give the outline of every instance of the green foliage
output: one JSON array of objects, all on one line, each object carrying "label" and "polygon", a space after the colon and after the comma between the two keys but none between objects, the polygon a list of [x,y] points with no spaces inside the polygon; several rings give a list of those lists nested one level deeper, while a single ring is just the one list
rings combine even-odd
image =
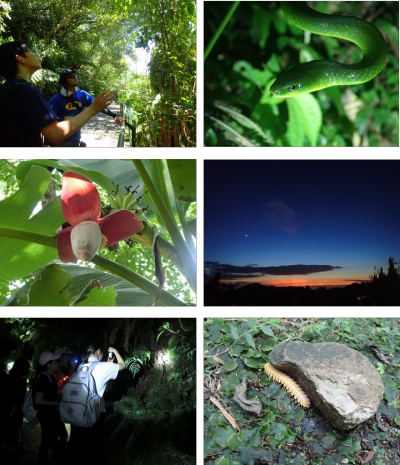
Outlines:
[{"label": "green foliage", "polygon": [[[18,188],[15,175],[16,169],[16,165],[18,164],[18,160],[10,160],[0,159],[0,201],[7,197],[15,192]],[[10,291],[9,282],[8,280],[0,279],[0,302],[4,300]]]},{"label": "green foliage", "polygon": [[[99,254],[131,270],[148,279],[156,281],[154,275],[154,260],[152,254],[152,250],[142,245],[135,243],[131,248],[126,242],[122,241],[119,243],[120,249],[116,252],[112,252],[105,248]],[[180,299],[190,303],[194,303],[194,294],[189,285],[177,268],[168,259],[162,258],[162,263],[165,269],[166,284],[163,288]],[[0,200],[2,200],[2,196],[8,197],[17,191],[18,187],[16,179],[16,170],[19,164],[23,159],[16,160],[8,159],[0,161]],[[33,278],[27,277],[14,282],[0,280],[0,303],[4,302],[8,297],[18,289],[30,284]],[[196,203],[193,203],[186,213],[186,219],[188,220],[196,218]],[[97,185],[103,205],[108,205],[107,191]],[[58,194],[60,194],[59,175],[58,173],[51,176],[56,182]],[[172,243],[169,233],[165,230],[162,234],[163,238]],[[92,264],[86,266],[104,271],[102,267]],[[144,202],[141,206],[145,206]]]},{"label": "green foliage", "polygon": [[134,45],[135,37],[135,15],[130,14],[112,0],[100,0],[94,4],[84,0],[67,0],[63,2],[54,0],[44,5],[41,0],[14,0],[10,18],[5,20],[6,26],[2,35],[4,40],[26,40],[42,59],[44,71],[40,73],[32,80],[40,87],[46,98],[50,99],[58,89],[54,78],[65,68],[74,68],[78,70],[81,88],[96,96],[107,88],[118,89],[120,74],[129,68],[125,55],[135,59]]},{"label": "green foliage", "polygon": [[[195,321],[185,320],[186,329],[176,329],[176,325],[166,321],[159,331],[167,330],[168,334],[164,334],[158,341],[158,346],[168,345],[163,351],[167,351],[169,355],[169,361],[161,360],[156,353],[151,367],[147,364],[145,379],[140,378],[140,390],[146,393],[146,403],[141,408],[131,411],[126,409],[126,403],[118,403],[117,409],[127,415],[133,420],[148,418],[157,421],[161,421],[167,413],[171,418],[180,414],[184,411],[196,407],[196,388],[195,331]],[[136,373],[149,361],[151,352],[145,349],[133,351],[125,362],[130,365],[132,373]],[[134,397],[138,403],[136,391],[132,391],[129,395]]]},{"label": "green foliage", "polygon": [[158,50],[162,53],[157,54],[156,52],[153,52],[150,62],[149,66],[150,76],[150,84],[153,90],[161,93],[165,90],[169,90],[173,89],[174,81],[170,75],[171,71],[169,66],[168,61],[163,59],[162,50]]},{"label": "green foliage", "polygon": [[143,413],[144,411],[143,404],[140,399],[140,397],[142,394],[141,392],[131,388],[128,390],[127,395],[120,400],[117,405],[117,410],[125,415],[128,415],[133,412],[136,412],[136,414]]},{"label": "green foliage", "polygon": [[145,349],[139,349],[133,351],[125,361],[126,366],[131,372],[135,376],[146,363],[150,358],[152,352]]},{"label": "green foliage", "polygon": [[195,390],[196,382],[196,348],[195,333],[192,332],[196,329],[191,326],[185,328],[180,319],[179,322],[181,328],[174,330],[168,322],[164,323],[159,329],[157,340],[163,341],[167,340],[169,356],[173,364],[173,370],[167,378],[168,383],[181,397],[183,404],[187,407],[191,407],[195,408],[196,404],[196,394]]},{"label": "green foliage", "polygon": [[[114,89],[117,102],[128,105],[128,116],[137,128],[135,146],[195,146],[196,141],[195,124],[196,72],[196,0],[179,1],[167,0],[160,3],[147,0],[142,2],[103,0],[92,2],[88,0],[52,0],[45,4],[40,0],[14,0],[11,12],[8,2],[0,1],[0,42],[24,40],[41,56],[43,69],[33,75],[32,81],[43,93],[48,100],[60,89],[57,84],[61,70],[68,68],[78,71],[79,87],[95,97],[106,89]],[[152,60],[150,68],[150,77],[139,75],[131,69],[131,60],[137,61],[135,47],[151,48]],[[155,104],[156,95],[161,93],[161,99]]]},{"label": "green foliage", "polygon": [[[344,63],[361,61],[362,52],[350,42],[312,34],[308,40],[308,34],[289,23],[277,2],[241,2],[205,62],[205,115],[204,134],[206,146],[399,146],[398,117],[398,2],[387,2],[385,9],[380,10],[380,2],[371,2],[368,16],[360,2],[316,2],[314,8],[329,14],[340,14],[365,18],[374,17],[373,23],[382,33],[388,45],[388,59],[385,69],[371,81],[360,85],[332,87],[310,94],[305,98],[276,99],[270,96],[270,86],[280,72],[295,64],[317,59],[324,59]],[[205,46],[209,43],[229,10],[231,2],[205,2]]]},{"label": "green foliage", "polygon": [[[230,320],[212,317],[205,322],[204,351],[204,374],[208,384],[213,390],[216,375],[221,381],[219,390],[220,402],[233,413],[240,431],[235,430],[222,413],[208,399],[215,394],[209,390],[204,396],[204,455],[206,463],[221,448],[227,449],[225,456],[238,455],[240,464],[259,457],[261,444],[268,444],[268,449],[272,449],[270,456],[271,463],[278,463],[283,454],[290,461],[301,463],[303,457],[309,454],[313,456],[313,463],[340,463],[344,462],[355,463],[360,450],[360,433],[364,437],[374,431],[379,431],[378,421],[375,416],[352,430],[344,432],[334,429],[326,418],[321,422],[321,418],[312,408],[305,412],[292,401],[286,392],[268,379],[262,368],[268,360],[268,355],[278,343],[289,340],[309,342],[332,342],[344,344],[363,353],[374,364],[379,367],[390,407],[385,403],[383,408],[389,418],[398,418],[396,397],[400,388],[400,371],[388,365],[379,363],[366,344],[377,345],[384,354],[393,354],[393,362],[400,366],[398,351],[400,340],[400,326],[397,318],[305,318],[296,320],[281,318],[246,318]],[[260,389],[250,391],[246,397],[259,394],[265,415],[260,419],[247,417],[232,398],[238,383],[244,374],[259,375]],[[375,436],[376,463],[393,463],[390,459],[397,450],[385,447],[386,441],[396,442],[396,431]],[[291,447],[300,434],[302,438],[297,447]],[[318,421],[318,435],[315,435],[315,425]],[[216,356],[223,361],[216,361]]]},{"label": "green foliage", "polygon": [[137,37],[137,45],[145,48],[149,37],[149,24],[157,45],[152,49],[149,67],[150,75],[150,80],[140,87],[140,93],[136,81],[124,91],[124,97],[128,97],[125,102],[137,126],[136,130],[137,140],[136,146],[149,146],[151,137],[156,140],[155,144],[161,146],[174,146],[180,145],[172,134],[182,134],[182,126],[186,126],[186,131],[191,137],[190,143],[186,136],[182,139],[182,143],[189,146],[195,145],[196,139],[191,136],[195,133],[196,97],[196,50],[195,29],[192,25],[196,23],[195,14],[195,2],[178,2],[172,1],[160,16],[159,10],[145,9],[145,14],[142,21],[143,25]]},{"label": "green foliage", "polygon": [[6,323],[12,324],[11,334],[18,338],[22,343],[29,342],[38,338],[39,337],[39,333],[43,325],[34,320],[27,318],[6,318]]}]

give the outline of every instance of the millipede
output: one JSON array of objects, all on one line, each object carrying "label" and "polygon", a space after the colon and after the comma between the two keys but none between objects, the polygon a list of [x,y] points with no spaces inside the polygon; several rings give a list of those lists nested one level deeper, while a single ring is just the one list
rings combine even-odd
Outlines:
[{"label": "millipede", "polygon": [[284,373],[275,368],[269,363],[264,365],[264,369],[267,375],[274,381],[280,383],[287,392],[294,397],[296,403],[304,409],[309,408],[310,406],[310,400],[298,384],[294,380]]}]

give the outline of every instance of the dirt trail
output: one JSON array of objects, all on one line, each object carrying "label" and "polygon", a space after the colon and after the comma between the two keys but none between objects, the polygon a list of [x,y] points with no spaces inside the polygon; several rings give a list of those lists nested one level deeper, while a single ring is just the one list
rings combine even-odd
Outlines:
[{"label": "dirt trail", "polygon": [[[81,130],[81,140],[87,144],[87,147],[117,147],[120,132],[120,128],[112,117],[100,112],[89,121]],[[120,107],[116,104],[111,104],[108,108],[119,116],[120,116]],[[129,147],[129,142],[124,142],[124,147]],[[127,134],[128,129],[126,129]]]}]

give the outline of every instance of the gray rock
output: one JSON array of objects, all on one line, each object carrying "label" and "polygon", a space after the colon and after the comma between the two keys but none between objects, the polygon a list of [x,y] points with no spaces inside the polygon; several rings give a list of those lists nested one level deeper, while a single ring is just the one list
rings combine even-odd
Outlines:
[{"label": "gray rock", "polygon": [[377,410],[384,388],[380,374],[363,354],[342,344],[334,343],[309,343],[293,341],[289,341],[278,344],[269,355],[269,360],[274,367],[292,376],[300,385],[311,400],[331,423],[335,427],[341,430],[349,430],[373,416]]}]

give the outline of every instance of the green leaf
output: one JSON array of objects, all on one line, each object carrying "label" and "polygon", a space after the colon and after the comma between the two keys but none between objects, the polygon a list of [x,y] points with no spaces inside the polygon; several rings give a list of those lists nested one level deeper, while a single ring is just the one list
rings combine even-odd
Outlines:
[{"label": "green leaf", "polygon": [[[37,166],[33,166],[26,175],[18,191],[13,195],[0,202],[0,228],[15,230],[15,236],[20,231],[51,237],[56,237],[56,230],[65,221],[61,211],[60,198],[57,198],[32,217],[31,215],[47,188],[51,174],[44,168]],[[0,279],[11,281],[22,278],[29,273],[57,258],[58,254],[56,249],[43,245],[6,237],[0,237],[0,253],[2,264],[0,271]]]},{"label": "green leaf", "polygon": [[167,162],[170,175],[175,195],[178,200],[189,202],[196,202],[196,159],[168,159]]},{"label": "green leaf", "polygon": [[[61,159],[55,160],[36,159],[28,161],[21,161],[16,168],[16,175],[19,191],[0,203],[0,250],[3,265],[0,272],[0,277],[7,281],[37,276],[38,269],[52,263],[59,264],[62,268],[67,269],[66,264],[59,261],[56,245],[56,231],[65,221],[61,209],[61,198],[57,197],[37,214],[31,217],[33,211],[42,197],[48,185],[50,174],[46,167],[56,167],[64,171],[76,171],[100,186],[106,191],[114,190],[113,183],[123,186],[139,185],[139,192],[143,190],[143,183],[133,163],[114,159]],[[129,291],[125,293],[127,305],[135,305],[140,302],[144,305],[151,305],[153,298],[148,294],[157,286],[149,281],[154,273],[154,264],[150,261],[148,265],[150,274],[148,279],[143,277],[123,266],[120,260],[121,266],[106,258],[104,253],[95,257],[92,262],[116,274],[115,278],[126,285],[126,273],[131,279],[129,285],[136,290],[136,286],[144,286],[129,299]],[[178,251],[172,244],[168,231],[162,231],[167,239],[160,238],[159,243],[162,260],[169,259],[185,277]],[[23,286],[8,299],[2,301],[4,305],[29,305],[30,283]],[[189,204],[174,199],[173,190],[170,180],[165,191],[162,195],[164,202],[170,203],[170,192],[173,206],[171,211],[176,221],[180,221],[179,215],[188,211],[179,207],[179,214],[175,204]],[[165,270],[169,285],[179,279],[174,267],[167,266]],[[170,305],[180,305],[180,300],[164,291],[160,298]],[[144,235],[132,238],[151,251],[152,241]],[[88,275],[79,282],[79,292],[72,291],[72,296],[76,298],[88,282]],[[157,215],[150,209],[143,214],[142,219],[152,221]],[[135,254],[134,249],[123,250],[127,260],[131,261]],[[139,262],[143,262],[146,251],[140,252]],[[143,289],[147,291],[145,304],[141,293]],[[87,267],[74,266],[75,268],[87,271]],[[132,268],[145,270],[145,266],[136,266]],[[146,207],[145,201],[141,200],[141,207]],[[158,300],[155,305],[164,305]],[[100,279],[105,278],[103,274],[98,275]],[[117,305],[121,300],[118,294]],[[133,282],[132,274],[136,275]],[[152,227],[147,228],[152,232]]]},{"label": "green leaf", "polygon": [[31,286],[29,296],[29,306],[68,306],[71,299],[71,292],[68,288],[72,281],[71,277],[60,265],[52,264],[44,268],[39,277]]},{"label": "green leaf", "polygon": [[98,287],[92,288],[87,298],[77,304],[76,306],[116,306],[116,301],[117,293],[111,285],[106,291],[102,286]]},{"label": "green leaf", "polygon": [[249,334],[246,334],[246,340],[249,345],[255,349],[256,349],[256,348],[253,337]]},{"label": "green leaf", "polygon": [[396,425],[400,425],[400,416],[395,416],[393,419],[396,424]]},{"label": "green leaf", "polygon": [[223,369],[228,372],[234,371],[238,367],[238,363],[234,360],[233,359],[229,359],[223,366]]},{"label": "green leaf", "polygon": [[272,330],[269,326],[264,325],[260,325],[261,330],[268,336],[271,337],[275,337],[275,336]]},{"label": "green leaf", "polygon": [[235,325],[233,323],[230,325],[231,333],[232,335],[235,340],[239,338],[239,334],[237,329]]},{"label": "green leaf", "polygon": [[232,435],[233,429],[232,427],[229,427],[225,428],[217,428],[212,435],[212,437],[213,441],[217,443],[218,445],[222,447],[226,447],[227,441],[228,438]]}]

